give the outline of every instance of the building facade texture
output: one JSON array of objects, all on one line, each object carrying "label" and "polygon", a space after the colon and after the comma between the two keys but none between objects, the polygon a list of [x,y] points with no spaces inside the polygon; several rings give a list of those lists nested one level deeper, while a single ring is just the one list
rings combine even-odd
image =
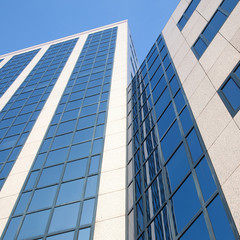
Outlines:
[{"label": "building facade texture", "polygon": [[127,20],[12,53],[0,57],[0,239],[34,239],[123,240],[181,239],[188,240],[209,239],[214,240],[239,239],[240,224],[240,75],[240,0],[181,0],[176,9],[139,68]]}]

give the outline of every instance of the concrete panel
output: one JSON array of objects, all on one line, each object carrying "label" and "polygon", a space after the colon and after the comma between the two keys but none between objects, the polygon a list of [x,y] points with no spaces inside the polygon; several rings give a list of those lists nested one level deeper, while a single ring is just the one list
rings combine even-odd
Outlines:
[{"label": "concrete panel", "polygon": [[237,228],[238,230],[239,233],[240,231],[240,208],[239,210],[240,202],[240,183],[239,185],[240,179],[240,167],[238,167],[232,174],[228,179],[223,185],[222,188],[229,207],[234,220]]},{"label": "concrete panel", "polygon": [[233,46],[228,43],[227,42],[226,46],[220,55],[211,68],[208,72],[208,75],[214,86],[217,91],[219,88],[226,79],[236,65],[240,59],[240,54]]},{"label": "concrete panel", "polygon": [[236,48],[236,51],[237,49],[239,53],[240,51],[240,27],[236,32],[232,39],[231,38],[230,42],[233,46],[234,47]]},{"label": "concrete panel", "polygon": [[[94,239],[95,240],[121,240],[125,239],[125,216],[121,216],[121,217],[110,219],[109,219],[105,221],[98,222],[95,224]],[[114,235],[114,239],[113,237]]]},{"label": "concrete panel", "polygon": [[199,36],[206,25],[207,23],[206,19],[204,19],[196,10],[192,15],[188,22],[187,23],[182,31],[183,34],[186,39],[187,42],[191,48]]},{"label": "concrete panel", "polygon": [[197,118],[206,106],[215,93],[216,92],[211,82],[207,76],[201,81],[201,82],[194,93],[189,100],[190,105],[192,110],[195,117],[196,118]]},{"label": "concrete panel", "polygon": [[[219,180],[220,184],[223,185],[228,182],[228,181],[230,177],[237,168],[239,168],[240,164],[239,160],[240,152],[239,144],[240,140],[240,132],[234,121],[232,120],[225,128],[208,151],[214,167]],[[239,179],[239,177],[235,179]]]},{"label": "concrete panel", "polygon": [[102,164],[102,168],[101,172],[103,173],[104,172],[111,171],[117,169],[122,168],[126,166],[126,159],[125,161],[126,155],[126,148],[125,146],[117,149],[106,151],[105,151],[103,156],[104,160],[104,161]]},{"label": "concrete panel", "polygon": [[239,30],[240,26],[240,4],[239,2],[232,12],[220,30],[220,34],[224,36],[229,42],[237,32]]},{"label": "concrete panel", "polygon": [[211,100],[196,120],[200,131],[204,141],[207,149],[209,149],[220,135],[221,135],[223,131],[232,119],[225,106],[220,98],[216,92],[215,94]]},{"label": "concrete panel", "polygon": [[189,2],[184,0],[180,1],[178,5],[174,11],[174,14],[173,12],[172,17],[175,23],[177,24],[180,19],[187,8],[189,4]]},{"label": "concrete panel", "polygon": [[125,190],[126,192],[125,188],[124,190],[114,192],[102,195],[99,195],[98,200],[98,205],[97,209],[96,222],[102,221],[126,215],[125,214]]},{"label": "concrete panel", "polygon": [[101,184],[99,190],[99,195],[110,193],[115,191],[124,190],[126,186],[125,185],[125,181],[121,181],[126,178],[126,172],[125,167],[120,169],[110,171],[108,172],[101,173]]},{"label": "concrete panel", "polygon": [[228,42],[218,33],[208,47],[202,56],[199,61],[203,67],[206,73],[207,72],[208,72],[217,60],[218,58],[221,54],[226,46],[227,46]]},{"label": "concrete panel", "polygon": [[206,74],[203,69],[199,63],[197,63],[194,67],[190,74],[189,75],[183,83],[183,85],[182,85],[186,95],[188,98],[189,99],[193,94],[198,87],[201,82],[206,75]]},{"label": "concrete panel", "polygon": [[223,0],[201,0],[201,1],[197,7],[196,11],[197,10],[207,21],[209,21],[222,1]]},{"label": "concrete panel", "polygon": [[177,69],[177,71],[179,75],[180,81],[183,83],[191,72],[195,65],[196,65],[197,61],[197,60],[194,54],[193,54],[192,50],[189,49],[188,53],[186,55],[183,59],[181,63]]}]

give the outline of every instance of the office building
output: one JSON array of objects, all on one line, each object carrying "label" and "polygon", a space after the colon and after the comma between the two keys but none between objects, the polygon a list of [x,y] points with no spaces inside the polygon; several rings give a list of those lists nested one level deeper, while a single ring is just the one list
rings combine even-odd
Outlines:
[{"label": "office building", "polygon": [[1,137],[0,150],[0,229],[2,239],[81,239],[147,240],[174,239],[239,239],[240,225],[240,147],[240,5],[239,0],[181,0],[173,14],[139,68],[127,20],[12,53],[0,56],[0,133]]}]

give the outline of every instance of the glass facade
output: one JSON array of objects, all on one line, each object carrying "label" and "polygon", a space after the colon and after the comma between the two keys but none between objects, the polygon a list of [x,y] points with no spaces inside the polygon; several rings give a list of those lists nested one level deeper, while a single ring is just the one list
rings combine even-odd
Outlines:
[{"label": "glass facade", "polygon": [[239,62],[234,69],[230,74],[226,80],[224,82],[220,88],[219,87],[218,93],[221,98],[223,102],[227,108],[232,117],[233,117],[236,115],[240,108],[240,62]]},{"label": "glass facade", "polygon": [[208,23],[194,44],[192,48],[193,51],[196,57],[199,59],[205,51],[216,35],[231,13],[235,7],[239,2],[239,0],[223,0],[222,2],[213,16]]},{"label": "glass facade", "polygon": [[4,59],[0,59],[0,62],[4,61],[2,60]]},{"label": "glass facade", "polygon": [[[35,50],[17,55],[13,56],[0,70],[0,98],[16,79],[25,68],[35,56],[38,53],[39,49]],[[1,63],[1,59],[0,61]]]},{"label": "glass facade", "polygon": [[177,25],[180,31],[181,30],[182,30],[190,18],[200,2],[200,0],[192,0],[188,7],[181,18],[180,19]]},{"label": "glass facade", "polygon": [[75,239],[84,240],[93,238],[93,226],[95,217],[98,188],[104,139],[111,79],[117,32],[117,27],[115,27],[89,35],[75,66],[43,141],[11,216],[3,235],[3,239],[9,240],[12,239],[62,239],[66,240],[71,239]]},{"label": "glass facade", "polygon": [[224,198],[196,123],[194,119],[166,45],[162,36],[160,35],[141,66],[128,88],[128,130],[127,189],[127,206],[128,240],[137,239],[195,239],[237,239],[237,232]]},{"label": "glass facade", "polygon": [[1,189],[27,138],[52,89],[58,78],[77,40],[76,39],[58,44],[52,45],[37,64],[12,97],[0,113],[0,189]]}]

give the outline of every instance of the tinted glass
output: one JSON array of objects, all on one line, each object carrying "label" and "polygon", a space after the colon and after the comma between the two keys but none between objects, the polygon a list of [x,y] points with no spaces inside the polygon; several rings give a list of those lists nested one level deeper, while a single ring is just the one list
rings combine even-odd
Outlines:
[{"label": "tinted glass", "polygon": [[203,215],[197,218],[197,219],[184,234],[180,239],[183,240],[193,240],[191,239],[198,240],[210,240],[207,229],[204,219]]},{"label": "tinted glass", "polygon": [[80,203],[76,203],[68,205],[67,205],[60,207],[55,208],[51,222],[49,230],[49,232],[54,232],[59,230],[63,230],[75,227],[77,219],[79,208]]},{"label": "tinted glass", "polygon": [[175,189],[180,183],[186,175],[186,173],[190,170],[186,153],[186,152],[184,147],[182,143],[181,145],[174,154],[171,158],[167,165],[168,174],[171,190],[175,190]]},{"label": "tinted glass", "polygon": [[240,88],[235,82],[231,77],[222,89],[223,92],[228,100],[235,111],[239,108],[240,104]]},{"label": "tinted glass", "polygon": [[29,238],[43,234],[45,230],[49,216],[50,210],[45,210],[47,211],[42,211],[30,214],[29,214],[26,216],[22,226],[21,230],[19,234],[19,239],[22,239]]},{"label": "tinted glass", "polygon": [[189,176],[187,179],[179,189],[174,195],[172,201],[173,199],[173,203],[175,216],[177,227],[179,233],[197,212],[199,210],[201,206],[198,198],[195,186],[192,176]]},{"label": "tinted glass", "polygon": [[207,201],[215,191],[216,190],[216,186],[212,177],[212,175],[209,168],[208,164],[205,158],[201,160],[201,161],[196,168],[196,172],[199,180],[200,185],[203,195],[205,201]]},{"label": "tinted glass", "polygon": [[230,239],[235,239],[233,235],[232,231],[228,222],[228,220],[226,214],[219,196],[218,195],[208,207],[207,209],[208,209],[209,216],[212,223],[213,228],[216,238],[217,239],[222,240],[227,239],[232,240]]}]

